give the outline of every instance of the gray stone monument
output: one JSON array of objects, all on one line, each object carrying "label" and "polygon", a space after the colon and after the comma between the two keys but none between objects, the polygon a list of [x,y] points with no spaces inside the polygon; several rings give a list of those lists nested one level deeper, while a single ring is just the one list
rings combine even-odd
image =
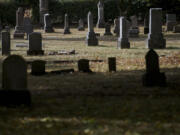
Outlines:
[{"label": "gray stone monument", "polygon": [[130,48],[130,43],[128,37],[128,26],[127,21],[125,17],[121,17],[119,23],[120,21],[120,33],[119,31],[120,35],[118,39],[118,42],[117,47],[120,49],[126,48]]},{"label": "gray stone monument", "polygon": [[8,32],[3,32],[0,34],[2,34],[1,38],[2,36],[2,55],[10,55],[10,33]]},{"label": "gray stone monument", "polygon": [[0,91],[0,105],[3,105],[8,106],[13,105],[18,106],[23,104],[24,105],[30,105],[31,103],[31,97],[30,93],[27,89],[27,64],[25,60],[20,56],[16,55],[12,55],[8,57],[3,61],[2,72],[3,70],[2,77],[2,86],[3,90]]},{"label": "gray stone monument", "polygon": [[147,14],[144,19],[144,34],[148,34],[149,32],[149,15]]},{"label": "gray stone monument", "polygon": [[106,23],[105,26],[105,31],[104,35],[106,36],[107,35],[112,35],[111,30],[111,25],[108,23]]},{"label": "gray stone monument", "polygon": [[163,36],[162,31],[162,9],[160,8],[151,8],[150,11],[150,17],[149,28],[149,32],[146,46],[148,47],[146,48],[155,49],[159,49],[166,48],[166,41]]},{"label": "gray stone monument", "polygon": [[14,34],[14,38],[23,39],[24,39],[24,34],[25,36],[24,32],[25,34],[24,29],[24,12],[22,7],[18,8],[18,10],[16,12],[16,25]]},{"label": "gray stone monument", "polygon": [[104,5],[102,0],[100,0],[97,5],[98,9],[98,18],[97,27],[100,28],[104,28],[105,27],[104,14]]},{"label": "gray stone monument", "polygon": [[84,26],[84,22],[83,19],[80,19],[78,23],[79,24],[78,29],[80,31],[84,31],[85,30]]},{"label": "gray stone monument", "polygon": [[31,23],[31,19],[28,17],[24,17],[24,29],[28,40],[29,34],[31,34],[33,31],[33,25]]},{"label": "gray stone monument", "polygon": [[41,26],[44,26],[44,15],[48,13],[49,12],[48,5],[48,0],[39,0],[39,4],[40,14],[40,22]]},{"label": "gray stone monument", "polygon": [[65,14],[64,27],[64,34],[70,34],[71,33],[70,30],[69,25],[69,21],[68,14]]},{"label": "gray stone monument", "polygon": [[97,46],[98,44],[98,38],[97,40],[96,35],[94,31],[93,20],[93,16],[91,12],[89,12],[88,15],[88,32],[86,38],[86,42],[87,46]]},{"label": "gray stone monument", "polygon": [[152,49],[150,49],[146,55],[145,57],[146,61],[146,72],[143,76],[143,85],[146,86],[166,86],[166,77],[164,73],[160,73],[159,64],[159,57],[157,53]]},{"label": "gray stone monument", "polygon": [[117,19],[114,19],[114,29],[113,32],[117,35],[115,36],[119,36],[120,28],[119,23],[120,25],[119,20],[119,18],[115,18]]},{"label": "gray stone monument", "polygon": [[49,14],[44,14],[44,30],[46,33],[50,33],[54,32],[51,22],[51,19]]},{"label": "gray stone monument", "polygon": [[129,37],[138,37],[139,35],[138,21],[137,17],[136,16],[132,16],[130,17],[131,21],[131,26],[129,30]]},{"label": "gray stone monument", "polygon": [[42,38],[41,33],[35,32],[34,32],[30,34],[29,37],[29,50],[27,51],[27,55],[43,55],[44,53],[44,51],[42,49]]},{"label": "gray stone monument", "polygon": [[166,28],[167,26],[166,31],[173,31],[173,27],[175,26],[177,22],[176,21],[176,14],[166,14]]}]

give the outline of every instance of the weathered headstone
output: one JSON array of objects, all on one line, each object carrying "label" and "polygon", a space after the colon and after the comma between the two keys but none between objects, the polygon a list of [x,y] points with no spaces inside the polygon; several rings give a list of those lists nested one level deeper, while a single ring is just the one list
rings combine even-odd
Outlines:
[{"label": "weathered headstone", "polygon": [[105,27],[105,31],[104,35],[112,35],[111,30],[111,25],[108,23],[106,23]]},{"label": "weathered headstone", "polygon": [[119,31],[120,35],[118,39],[118,45],[117,45],[119,49],[128,48],[130,48],[130,43],[128,37],[128,28],[127,24],[128,26],[127,21],[125,17],[121,17],[119,23],[120,21],[120,33]]},{"label": "weathered headstone", "polygon": [[22,7],[18,8],[18,10],[16,12],[16,25],[14,34],[14,38],[23,39],[24,39],[24,32],[25,34],[24,29],[24,12]]},{"label": "weathered headstone", "polygon": [[131,26],[129,30],[129,37],[138,37],[139,35],[138,21],[136,16],[132,16],[130,17],[131,19]]},{"label": "weathered headstone", "polygon": [[166,48],[166,41],[163,36],[162,31],[162,9],[160,8],[151,8],[150,11],[150,18],[149,27],[149,31],[146,47],[152,49],[159,49]]},{"label": "weathered headstone", "polygon": [[29,50],[27,51],[27,55],[43,55],[44,53],[44,51],[42,49],[42,38],[41,33],[35,32],[34,32],[30,34],[29,37]]},{"label": "weathered headstone", "polygon": [[173,32],[176,33],[180,33],[180,23],[179,25],[175,25],[173,28]]},{"label": "weathered headstone", "polygon": [[173,27],[175,26],[177,22],[176,21],[176,14],[166,14],[166,27],[167,27],[166,31],[173,31]]},{"label": "weathered headstone", "polygon": [[69,25],[69,21],[68,14],[65,14],[64,27],[64,34],[70,34],[71,33],[70,30]]},{"label": "weathered headstone", "polygon": [[3,61],[3,66],[2,72],[3,70],[2,77],[2,86],[3,90],[0,91],[0,105],[4,105],[6,106],[13,105],[18,106],[23,104],[26,105],[30,105],[31,103],[31,97],[30,93],[27,89],[27,66],[26,61],[20,56],[16,55],[12,55],[8,57]]},{"label": "weathered headstone", "polygon": [[39,0],[39,4],[40,14],[40,22],[41,26],[44,26],[44,15],[48,13],[49,12],[48,5],[48,0]]},{"label": "weathered headstone", "polygon": [[93,22],[93,16],[91,12],[89,12],[88,15],[88,32],[86,38],[86,42],[87,46],[97,46],[98,44],[98,38],[97,40],[96,35],[94,31]]},{"label": "weathered headstone", "polygon": [[97,8],[98,6],[98,18],[97,27],[100,28],[104,28],[105,27],[104,14],[104,5],[102,0],[100,0],[98,3]]},{"label": "weathered headstone", "polygon": [[84,31],[85,30],[84,26],[84,22],[83,19],[80,19],[79,22],[78,30],[80,31]]},{"label": "weathered headstone", "polygon": [[29,34],[33,32],[33,25],[31,23],[31,19],[28,17],[24,17],[24,29],[27,36],[27,40],[29,36]]},{"label": "weathered headstone", "polygon": [[8,32],[3,32],[0,34],[2,34],[1,38],[2,36],[2,55],[10,55],[10,33]]},{"label": "weathered headstone", "polygon": [[51,22],[51,19],[49,14],[44,14],[44,30],[46,33],[50,33],[54,32]]},{"label": "weathered headstone", "polygon": [[120,25],[119,20],[119,18],[115,18],[117,19],[114,19],[114,29],[113,32],[117,35],[115,36],[119,36],[120,28],[119,23]]},{"label": "weathered headstone", "polygon": [[45,66],[46,62],[42,60],[36,60],[32,62],[31,69],[31,74],[34,75],[44,75],[45,73]]},{"label": "weathered headstone", "polygon": [[83,72],[92,72],[89,67],[89,60],[85,59],[80,59],[78,62],[78,71]]},{"label": "weathered headstone", "polygon": [[109,73],[110,72],[116,72],[116,58],[115,57],[112,57],[108,58]]},{"label": "weathered headstone", "polygon": [[149,15],[147,14],[144,19],[144,34],[148,34],[149,32]]},{"label": "weathered headstone", "polygon": [[146,86],[166,86],[166,77],[164,73],[160,73],[159,64],[159,57],[157,53],[152,49],[150,49],[146,55],[145,57],[146,61],[146,72],[143,76],[143,85]]}]

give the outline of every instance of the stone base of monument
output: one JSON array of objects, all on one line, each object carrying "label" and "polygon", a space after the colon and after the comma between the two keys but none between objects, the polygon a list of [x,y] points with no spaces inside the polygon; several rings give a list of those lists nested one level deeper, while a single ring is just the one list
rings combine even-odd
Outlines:
[{"label": "stone base of monument", "polygon": [[65,29],[63,34],[71,34],[70,30],[69,29]]},{"label": "stone base of monument", "polygon": [[177,25],[173,27],[173,32],[176,33],[180,33],[180,25]]},{"label": "stone base of monument", "polygon": [[54,31],[55,30],[51,27],[48,27],[44,28],[44,31],[47,33],[53,33]]},{"label": "stone base of monument", "polygon": [[97,46],[98,44],[98,39],[96,38],[96,34],[93,32],[88,32],[86,39],[86,42],[87,46]]},{"label": "stone base of monument", "polygon": [[13,39],[24,39],[25,34],[23,33],[14,33],[13,37],[15,38]]},{"label": "stone base of monument", "polygon": [[29,91],[27,90],[0,90],[0,106],[4,106],[9,107],[14,106],[12,107],[17,106],[15,107],[24,105],[26,106],[30,106],[31,104],[31,95]]},{"label": "stone base of monument", "polygon": [[98,22],[97,24],[97,28],[105,28],[105,22]]},{"label": "stone base of monument", "polygon": [[139,37],[139,29],[137,28],[133,28],[129,29],[128,33],[129,35],[129,37]]},{"label": "stone base of monument", "polygon": [[167,22],[166,25],[167,26],[166,31],[173,31],[173,28],[176,24],[176,22]]},{"label": "stone base of monument", "polygon": [[127,38],[118,38],[117,48],[118,47],[120,49],[126,49],[130,48],[130,43]]},{"label": "stone base of monument", "polygon": [[163,34],[150,34],[148,35],[147,46],[146,47],[150,49],[162,49],[166,48],[166,41],[163,37]]},{"label": "stone base of monument", "polygon": [[78,31],[84,31],[86,29],[83,27],[78,27]]},{"label": "stone base of monument", "polygon": [[149,28],[148,27],[144,27],[144,34],[148,34],[149,32]]},{"label": "stone base of monument", "polygon": [[167,86],[165,73],[155,73],[153,74],[149,73],[145,73],[142,78],[143,82],[143,86],[150,86],[148,87],[153,86],[162,86],[163,87],[164,86],[165,88],[166,84]]},{"label": "stone base of monument", "polygon": [[44,51],[42,50],[35,50],[31,51],[33,50],[28,50],[27,53],[27,55],[44,55]]},{"label": "stone base of monument", "polygon": [[114,35],[110,32],[107,32],[103,34],[105,35],[103,36]]}]

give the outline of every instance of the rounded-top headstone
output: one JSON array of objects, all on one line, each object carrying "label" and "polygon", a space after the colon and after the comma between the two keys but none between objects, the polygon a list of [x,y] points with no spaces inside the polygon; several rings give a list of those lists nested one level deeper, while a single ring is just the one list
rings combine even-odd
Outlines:
[{"label": "rounded-top headstone", "polygon": [[2,76],[3,82],[3,89],[8,90],[26,90],[27,88],[27,64],[25,60],[20,56],[16,55],[12,55],[8,57],[3,61],[3,70],[2,68],[3,72]]},{"label": "rounded-top headstone", "polygon": [[42,50],[42,38],[41,33],[37,32],[34,32],[30,34],[29,37],[29,50],[36,51]]}]

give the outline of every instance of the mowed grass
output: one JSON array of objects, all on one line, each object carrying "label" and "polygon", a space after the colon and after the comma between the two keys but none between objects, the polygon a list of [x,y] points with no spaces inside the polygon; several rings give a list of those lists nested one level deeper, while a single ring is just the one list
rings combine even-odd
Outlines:
[{"label": "mowed grass", "polygon": [[[96,29],[94,30],[102,35],[98,37],[100,46],[90,47],[85,46],[85,39],[87,31],[80,32],[75,29],[71,29],[72,34],[68,35],[63,35],[63,29],[56,28],[55,33],[45,34],[42,30],[36,29],[37,32],[42,32],[43,40],[43,49],[45,52],[45,56],[26,56],[27,47],[21,48],[14,47],[17,44],[28,44],[28,40],[11,40],[11,46],[12,54],[17,54],[23,56],[27,61],[38,60],[40,59],[48,61],[46,68],[47,72],[58,70],[74,68],[76,73],[55,75],[50,73],[39,77],[30,75],[30,65],[28,68],[28,88],[32,94],[32,108],[26,108],[22,107],[18,108],[0,108],[0,133],[4,135],[10,135],[14,134],[25,135],[40,135],[38,134],[48,135],[118,135],[180,135],[180,117],[180,101],[179,97],[180,81],[180,34],[168,33],[164,33],[167,43],[166,49],[156,50],[160,58],[160,63],[161,71],[166,73],[168,85],[166,88],[162,87],[156,87],[146,88],[142,86],[142,76],[145,71],[145,61],[144,57],[148,50],[145,46],[145,41],[148,36],[143,34],[143,29],[141,26],[140,30],[141,32],[139,38],[130,38],[131,49],[117,49],[117,36],[103,36],[104,29]],[[77,62],[52,64],[52,61],[71,60],[76,61],[83,58],[93,60],[103,60],[103,62],[90,62],[90,67],[94,73],[92,74],[81,73],[77,72]],[[107,57],[116,57],[117,63],[117,73],[108,73]],[[77,54],[73,55],[48,55],[49,52],[54,51],[66,50],[69,51],[74,49]],[[1,57],[1,61],[6,57]]]}]

